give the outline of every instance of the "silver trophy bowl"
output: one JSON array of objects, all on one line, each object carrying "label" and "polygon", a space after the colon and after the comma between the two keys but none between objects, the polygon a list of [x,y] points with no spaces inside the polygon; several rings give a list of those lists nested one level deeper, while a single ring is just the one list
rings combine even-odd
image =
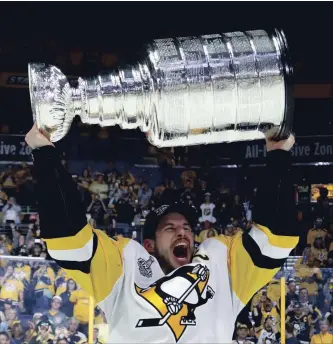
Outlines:
[{"label": "silver trophy bowl", "polygon": [[290,78],[292,71],[288,55],[288,48],[284,33],[280,30],[269,31],[256,30],[241,32],[154,40],[146,49],[145,57],[134,65],[90,78],[78,78],[78,87],[71,87],[66,77],[57,67],[36,63],[29,64],[29,84],[33,117],[39,128],[48,131],[52,143],[61,140],[68,132],[75,116],[80,116],[83,123],[105,126],[119,125],[122,129],[132,129],[139,128],[146,133],[149,141],[157,147],[166,147],[262,139],[268,131],[280,139],[288,136],[291,129],[293,110],[293,102]]}]

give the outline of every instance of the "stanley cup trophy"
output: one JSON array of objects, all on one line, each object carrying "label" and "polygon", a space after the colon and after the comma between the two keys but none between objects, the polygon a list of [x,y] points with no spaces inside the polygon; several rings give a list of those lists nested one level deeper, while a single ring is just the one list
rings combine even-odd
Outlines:
[{"label": "stanley cup trophy", "polygon": [[65,76],[57,67],[40,64],[29,64],[29,80],[31,101],[34,119],[38,127],[49,132],[51,141],[56,142],[63,138],[68,132],[74,117],[79,115],[83,123],[105,126],[119,125],[122,129],[132,129],[139,128],[146,133],[150,143],[158,147],[167,147],[261,139],[271,129],[277,139],[288,136],[291,129],[293,102],[289,80],[291,73],[286,40],[282,31],[276,30],[269,32],[260,30],[193,37],[154,40],[146,49],[146,56],[139,62],[127,68],[85,79],[78,78],[78,87],[74,88],[70,86]]}]

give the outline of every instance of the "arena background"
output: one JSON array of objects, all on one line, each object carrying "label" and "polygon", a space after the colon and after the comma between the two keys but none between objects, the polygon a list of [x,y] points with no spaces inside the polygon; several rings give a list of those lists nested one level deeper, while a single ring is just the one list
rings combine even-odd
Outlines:
[{"label": "arena background", "polygon": [[[33,125],[28,88],[27,68],[28,62],[43,62],[57,65],[75,83],[78,76],[88,76],[136,60],[140,55],[142,46],[154,38],[192,35],[255,29],[283,28],[289,44],[294,68],[294,89],[295,101],[294,130],[297,142],[293,150],[293,174],[300,230],[304,231],[300,242],[282,273],[288,281],[289,306],[294,287],[297,295],[305,287],[314,312],[309,335],[320,332],[319,319],[325,317],[332,321],[331,308],[331,274],[329,261],[333,234],[332,222],[333,148],[333,63],[333,15],[325,2],[126,2],[16,3],[0,4],[0,206],[3,210],[11,196],[20,206],[15,225],[2,224],[1,229],[0,250],[2,254],[0,275],[3,279],[10,265],[14,267],[15,291],[9,295],[0,281],[1,330],[10,335],[7,343],[31,342],[26,337],[26,331],[40,312],[57,328],[70,327],[67,317],[74,315],[78,320],[79,331],[87,336],[87,319],[88,309],[68,300],[65,309],[63,301],[61,312],[65,318],[50,316],[49,307],[55,307],[54,295],[60,296],[67,288],[67,277],[50,261],[46,269],[41,262],[46,257],[45,248],[39,237],[38,226],[38,206],[34,197],[34,182],[30,151],[24,141],[24,135]],[[157,204],[166,188],[166,182],[175,181],[175,192],[182,198],[188,187],[183,182],[189,178],[193,182],[192,195],[200,207],[206,192],[211,192],[211,202],[216,205],[217,224],[212,226],[218,233],[225,233],[229,224],[234,229],[245,226],[243,201],[251,205],[254,190],[258,184],[258,169],[262,168],[265,156],[264,145],[261,141],[170,149],[157,149],[151,146],[140,131],[127,131],[114,127],[102,129],[96,126],[86,127],[77,122],[72,127],[70,133],[58,145],[64,155],[64,162],[79,184],[88,182],[80,177],[83,170],[88,167],[93,179],[102,173],[106,184],[112,186],[112,174],[116,173],[120,181],[131,181],[134,191],[124,184],[120,198],[129,197],[131,201],[125,207],[110,201],[108,190],[105,215],[97,206],[96,214],[88,214],[111,235],[118,234],[135,237],[140,242],[142,225],[146,213]],[[275,291],[278,281],[274,281],[256,295],[237,321],[248,325],[250,341],[258,342],[265,316],[279,313],[279,293]],[[325,230],[320,234],[325,240],[323,249],[313,246],[308,232],[320,216]],[[262,307],[272,307],[259,322],[254,315],[254,304],[259,297]],[[99,342],[105,340],[105,320],[97,308],[95,326],[100,327]],[[320,273],[306,265],[309,255],[319,258]],[[88,208],[91,203],[91,189],[78,185]],[[322,188],[327,188],[327,207],[323,207],[316,201]],[[198,228],[198,242],[208,234]],[[47,284],[38,277],[40,272],[47,274]],[[1,223],[6,220],[6,212],[1,211]],[[227,214],[220,209],[223,203],[227,204]],[[83,338],[70,338],[76,344]],[[82,291],[81,301],[88,297]],[[236,201],[235,195],[239,196],[241,202]],[[130,220],[126,214],[132,214]]]}]

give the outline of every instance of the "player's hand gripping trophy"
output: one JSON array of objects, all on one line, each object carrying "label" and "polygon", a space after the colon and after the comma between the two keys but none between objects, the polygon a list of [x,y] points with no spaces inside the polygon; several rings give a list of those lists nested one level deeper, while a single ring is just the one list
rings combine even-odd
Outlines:
[{"label": "player's hand gripping trophy", "polygon": [[88,79],[79,78],[77,88],[71,88],[66,78],[58,68],[41,64],[29,64],[29,78],[31,101],[34,119],[37,126],[52,142],[58,141],[66,135],[75,116],[80,116],[83,123],[105,126],[119,125],[124,129],[132,129],[139,128],[146,133],[151,144],[160,147],[179,146],[260,139],[272,131],[277,140],[289,135],[291,127],[293,107],[290,82],[291,68],[289,63],[287,43],[282,31],[276,30],[271,32],[258,30],[170,39],[157,39],[147,47],[145,59],[132,66]]}]

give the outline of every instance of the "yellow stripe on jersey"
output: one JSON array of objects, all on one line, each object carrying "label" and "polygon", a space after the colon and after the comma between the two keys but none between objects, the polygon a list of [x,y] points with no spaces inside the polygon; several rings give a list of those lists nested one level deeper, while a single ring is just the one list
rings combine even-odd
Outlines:
[{"label": "yellow stripe on jersey", "polygon": [[297,245],[298,241],[298,237],[277,236],[273,234],[265,227],[258,225],[254,225],[248,234],[249,234],[258,246],[262,255],[275,259],[283,259],[289,256],[291,250]]},{"label": "yellow stripe on jersey", "polygon": [[78,249],[83,247],[88,243],[90,239],[92,239],[93,234],[93,230],[91,226],[92,225],[87,224],[81,231],[74,236],[52,239],[43,239],[47,244],[48,251],[49,250],[62,250],[64,249],[69,250]]},{"label": "yellow stripe on jersey", "polygon": [[269,243],[273,246],[283,248],[294,248],[298,243],[299,238],[298,237],[286,236],[281,236],[275,235],[266,227],[258,224],[254,224],[255,227],[261,231],[267,236]]},{"label": "yellow stripe on jersey", "polygon": [[[298,242],[298,238],[292,237],[289,238],[289,248],[284,247],[286,244],[285,237],[281,237],[281,245],[280,249],[283,254],[278,254],[279,246],[274,246],[280,244],[278,241],[278,237],[272,234],[268,229],[264,227],[266,231],[262,231],[262,235],[266,236],[267,242],[273,242],[276,245],[271,245],[271,251],[274,253],[272,258],[269,254],[265,257],[260,254],[259,259],[263,260],[263,265],[265,265],[265,258],[270,260],[270,262],[277,262],[276,267],[272,268],[265,268],[255,265],[253,261],[253,252],[248,252],[245,247],[243,241],[243,235],[252,235],[239,232],[232,237],[220,235],[221,236],[213,238],[227,246],[228,250],[228,267],[233,291],[239,302],[234,299],[234,311],[237,313],[243,308],[257,291],[269,282],[280,269],[278,266],[282,259],[276,259],[273,257],[277,255],[281,258],[287,258],[290,252]],[[256,242],[256,236],[252,237],[259,249],[261,244]],[[261,226],[257,226],[256,231],[260,231]],[[268,237],[269,237],[273,240],[270,241]],[[268,251],[266,247],[265,251]]]},{"label": "yellow stripe on jersey", "polygon": [[[116,282],[123,275],[123,264],[122,253],[125,247],[131,239],[119,238],[116,241],[108,237],[103,231],[97,230],[93,230],[91,226],[87,225],[82,231],[85,231],[81,238],[85,235],[86,240],[92,240],[93,233],[97,238],[97,247],[93,257],[90,263],[90,272],[88,273],[78,270],[70,269],[63,267],[63,269],[69,277],[73,279],[78,285],[93,297],[95,302],[98,303],[104,300],[111,292]],[[62,254],[61,259],[59,262],[71,260],[72,256],[72,251],[77,251],[78,245],[71,244],[72,249],[67,249],[66,245],[61,243],[61,238],[57,239],[47,239],[47,245],[52,258],[52,254],[57,257],[55,247],[58,247]],[[53,241],[52,250],[49,249],[49,241]],[[86,228],[90,228],[91,235],[91,239],[89,234]],[[86,243],[82,239],[79,244]],[[57,245],[55,244],[54,240],[57,240]],[[92,257],[87,257],[87,261]],[[66,247],[67,250],[62,249]]]}]

